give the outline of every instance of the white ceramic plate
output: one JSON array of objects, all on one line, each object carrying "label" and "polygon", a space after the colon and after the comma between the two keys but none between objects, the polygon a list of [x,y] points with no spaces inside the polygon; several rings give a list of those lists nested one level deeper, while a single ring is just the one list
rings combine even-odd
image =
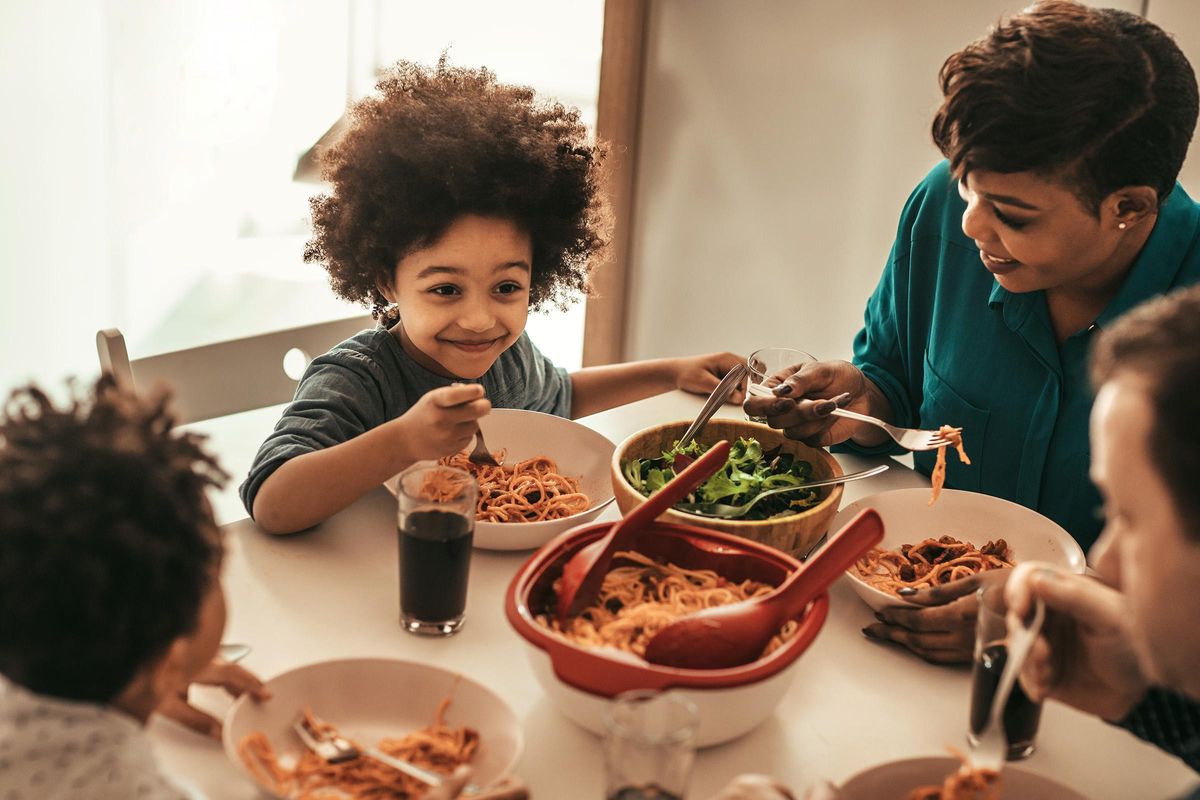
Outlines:
[{"label": "white ceramic plate", "polygon": [[[377,743],[381,738],[399,736],[432,724],[439,703],[446,696],[453,697],[445,718],[450,726],[466,725],[480,732],[480,745],[470,764],[474,771],[473,782],[484,785],[511,771],[523,750],[523,737],[518,718],[508,704],[487,687],[454,673],[425,664],[382,658],[326,661],[302,666],[276,676],[265,684],[273,697],[258,704],[245,696],[236,701],[225,719],[222,738],[226,755],[249,780],[254,780],[237,754],[237,744],[248,732],[264,731],[281,758],[301,753],[302,744],[289,728],[297,713],[307,706],[321,718],[336,725],[342,733],[359,742]],[[271,797],[279,796],[262,787]]]},{"label": "white ceramic plate", "polygon": [[[586,511],[561,519],[527,523],[504,523],[476,522],[473,541],[475,547],[492,550],[527,550],[539,547],[567,529],[592,522],[614,498],[608,465],[616,445],[601,434],[572,420],[538,412],[512,409],[495,409],[479,421],[487,444],[493,452],[504,450],[507,465],[542,454],[554,459],[561,474],[580,479],[580,490],[590,498],[592,504]],[[394,477],[384,485],[396,495],[396,483]]]},{"label": "white ceramic plate", "polygon": [[[879,548],[892,549],[930,537],[949,535],[981,546],[989,540],[1004,538],[1010,547],[1014,561],[1042,561],[1052,563],[1077,573],[1084,572],[1085,558],[1082,549],[1064,529],[1049,519],[1021,505],[980,493],[945,489],[935,504],[929,507],[930,490],[925,487],[884,492],[863,498],[841,509],[829,528],[835,532],[863,508],[876,508],[883,520],[886,532]],[[874,610],[905,602],[900,598],[867,585],[852,568],[845,574],[857,594]]]},{"label": "white ceramic plate", "polygon": [[[927,785],[940,785],[947,776],[959,768],[959,760],[949,757],[926,757],[893,761],[862,771],[843,783],[838,796],[839,800],[904,800],[913,789]],[[1001,800],[1087,800],[1084,796],[1048,778],[1013,767],[1006,767],[1001,774],[1002,785],[1000,796]]]}]

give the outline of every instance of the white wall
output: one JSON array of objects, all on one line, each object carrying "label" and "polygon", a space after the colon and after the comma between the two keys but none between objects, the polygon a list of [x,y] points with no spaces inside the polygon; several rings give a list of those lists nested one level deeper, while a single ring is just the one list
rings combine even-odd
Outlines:
[{"label": "white wall", "polygon": [[[789,345],[828,358],[847,358],[866,301],[887,258],[901,207],[912,188],[939,158],[928,129],[941,97],[935,77],[946,56],[980,35],[1001,16],[1026,6],[1024,0],[866,2],[652,0],[635,207],[628,357],[640,358],[723,349],[746,352],[765,345]],[[1195,66],[1200,67],[1200,24],[1193,0],[1150,0],[1149,16],[1174,32]],[[1200,195],[1200,155],[1185,168],[1184,180]],[[1103,5],[1140,10],[1139,0],[1107,0]]]}]

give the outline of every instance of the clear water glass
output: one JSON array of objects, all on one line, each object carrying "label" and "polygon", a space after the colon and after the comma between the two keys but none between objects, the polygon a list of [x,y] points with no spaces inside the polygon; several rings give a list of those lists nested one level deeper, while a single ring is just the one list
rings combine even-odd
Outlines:
[{"label": "clear water glass", "polygon": [[[782,347],[767,347],[755,351],[747,357],[747,397],[768,397],[773,396],[771,389],[806,363],[812,363],[817,360],[813,355],[797,349]],[[747,419],[764,424],[767,419],[747,415]]]}]

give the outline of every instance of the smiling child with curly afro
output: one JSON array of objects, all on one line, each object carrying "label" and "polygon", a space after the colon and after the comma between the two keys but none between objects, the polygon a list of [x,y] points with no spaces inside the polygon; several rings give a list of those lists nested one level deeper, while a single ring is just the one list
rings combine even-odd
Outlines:
[{"label": "smiling child with curly afro", "polygon": [[607,245],[609,221],[600,179],[604,146],[591,140],[577,110],[539,100],[531,88],[501,84],[489,70],[450,67],[444,56],[434,68],[401,61],[381,77],[375,94],[349,109],[349,130],[323,157],[323,175],[331,190],[311,200],[314,234],[305,251],[305,261],[322,264],[338,297],[371,307],[381,326],[355,335],[310,363],[293,402],[261,448],[241,491],[248,511],[266,531],[284,533],[315,525],[416,461],[452,455],[470,443],[480,419],[494,406],[578,417],[675,388],[706,394],[739,359],[730,353],[593,367],[568,374],[539,352],[524,330],[530,308],[565,305],[588,290],[588,274]]}]

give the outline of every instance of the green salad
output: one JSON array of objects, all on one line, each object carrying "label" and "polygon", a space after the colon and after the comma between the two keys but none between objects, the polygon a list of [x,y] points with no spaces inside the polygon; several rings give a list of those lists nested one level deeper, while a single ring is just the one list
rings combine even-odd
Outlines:
[{"label": "green salad", "polygon": [[[688,503],[720,503],[734,505],[746,503],[765,490],[788,486],[801,486],[811,478],[812,465],[777,447],[764,451],[760,442],[753,438],[740,438],[730,446],[730,455],[725,465],[682,501]],[[676,476],[676,456],[685,456],[680,460],[680,469],[710,448],[693,440],[687,447],[679,449],[677,440],[671,449],[663,452],[660,458],[628,459],[622,462],[622,471],[629,484],[648,497]],[[741,520],[763,520],[796,513],[817,504],[820,499],[817,489],[772,495],[754,506]]]}]

